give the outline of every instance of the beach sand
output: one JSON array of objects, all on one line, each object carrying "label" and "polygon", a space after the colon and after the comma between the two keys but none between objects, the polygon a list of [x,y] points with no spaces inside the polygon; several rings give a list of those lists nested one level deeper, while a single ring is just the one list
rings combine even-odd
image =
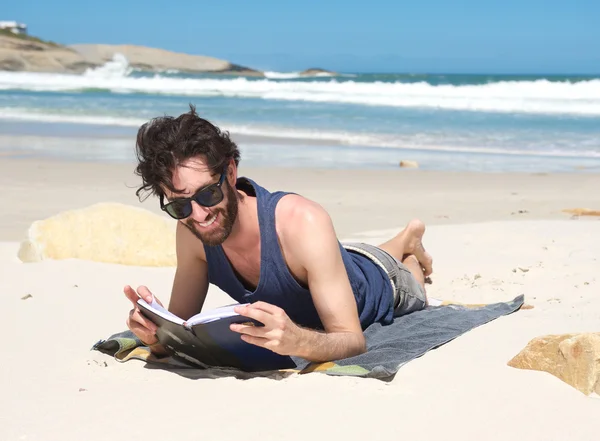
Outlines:
[{"label": "beach sand", "polygon": [[[319,373],[247,380],[188,378],[172,372],[152,368],[139,361],[120,363],[90,348],[97,341],[126,328],[125,321],[130,305],[122,293],[123,284],[147,285],[167,303],[175,268],[134,267],[73,260],[22,264],[15,254],[31,222],[66,210],[104,201],[124,202],[161,213],[154,199],[139,204],[133,192],[138,180],[132,173],[133,165],[78,164],[66,162],[0,158],[0,272],[0,309],[6,313],[0,324],[3,346],[0,368],[0,440],[199,440],[402,439],[596,441],[600,397],[586,396],[548,373],[520,370],[506,364],[536,335],[600,331],[599,273],[600,223],[597,217],[574,218],[561,210],[571,208],[600,209],[600,175],[586,174],[529,175],[425,172],[418,170],[376,171],[334,171],[311,169],[240,169],[240,173],[271,189],[293,190],[318,201],[330,211],[340,238],[377,243],[387,239],[412,217],[422,218],[428,226],[424,244],[434,257],[433,283],[428,289],[432,297],[474,303],[485,303],[509,300],[522,293],[532,309],[524,309],[475,329],[403,366],[392,381],[327,376]],[[205,307],[229,303],[231,299],[212,287]]]}]

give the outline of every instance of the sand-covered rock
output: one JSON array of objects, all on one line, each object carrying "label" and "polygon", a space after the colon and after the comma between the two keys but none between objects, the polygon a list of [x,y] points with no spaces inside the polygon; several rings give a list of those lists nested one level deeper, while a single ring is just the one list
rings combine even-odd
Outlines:
[{"label": "sand-covered rock", "polygon": [[85,208],[66,211],[45,219],[34,222],[29,229],[27,239],[21,243],[18,253],[19,259],[24,262],[37,262],[50,259],[58,260],[71,258],[118,264],[142,266],[172,266],[176,265],[175,244],[175,223],[169,220],[144,209],[116,203],[99,203]]},{"label": "sand-covered rock", "polygon": [[563,212],[573,214],[571,215],[578,216],[600,216],[600,210],[596,210],[585,208],[574,208],[570,209],[564,209]]},{"label": "sand-covered rock", "polygon": [[335,72],[319,68],[309,68],[300,72],[299,75],[302,76],[308,77],[315,76],[334,76],[339,75]]},{"label": "sand-covered rock", "polygon": [[230,74],[250,76],[265,76],[262,72],[232,63],[228,61],[212,57],[173,52],[161,49],[132,45],[79,44],[69,46],[89,62],[100,65],[112,60],[115,54],[121,54],[126,57],[131,67],[148,71],[156,71],[175,70],[188,73],[203,73]]},{"label": "sand-covered rock", "polygon": [[14,37],[0,35],[0,70],[15,71],[44,72],[65,73],[77,73],[85,71],[88,68],[95,67],[96,64],[88,62],[85,58],[75,51],[67,47],[54,44]]},{"label": "sand-covered rock", "polygon": [[401,160],[399,164],[400,167],[405,168],[418,168],[419,166],[419,165],[417,161],[407,160]]},{"label": "sand-covered rock", "polygon": [[178,53],[160,49],[141,46],[124,45],[85,44],[66,46],[41,40],[35,37],[0,34],[0,70],[16,71],[60,73],[83,73],[88,69],[98,67],[112,60],[116,54],[121,54],[126,57],[131,67],[146,71],[157,72],[172,70],[189,73],[201,73],[224,74],[248,76],[265,76],[262,72],[224,60],[206,56]]},{"label": "sand-covered rock", "polygon": [[600,333],[593,333],[570,334],[541,336],[531,340],[528,344],[519,354],[509,361],[508,365],[515,368],[536,370],[549,372],[587,395],[593,392],[600,394]]}]

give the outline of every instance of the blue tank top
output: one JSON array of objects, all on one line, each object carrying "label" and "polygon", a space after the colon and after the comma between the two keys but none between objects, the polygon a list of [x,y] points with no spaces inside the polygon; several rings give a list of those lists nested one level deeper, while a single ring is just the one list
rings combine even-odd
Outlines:
[{"label": "blue tank top", "polygon": [[[258,218],[260,231],[261,249],[260,276],[258,286],[252,291],[247,289],[237,276],[225,254],[222,246],[204,246],[208,265],[209,283],[216,285],[239,303],[250,303],[262,301],[281,307],[296,324],[315,329],[324,329],[312,300],[309,290],[299,284],[290,272],[282,254],[276,233],[275,218],[276,205],[282,197],[290,193],[282,192],[270,192],[249,179],[241,177],[235,186],[249,195],[257,197]],[[363,329],[375,322],[390,324],[393,318],[392,301],[392,289],[389,279],[382,269],[360,254],[347,251],[340,245],[340,250],[357,304],[361,324]]]}]

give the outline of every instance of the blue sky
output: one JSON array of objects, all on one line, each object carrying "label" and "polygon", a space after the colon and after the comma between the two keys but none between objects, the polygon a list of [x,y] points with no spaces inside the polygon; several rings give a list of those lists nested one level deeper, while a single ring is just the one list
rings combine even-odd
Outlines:
[{"label": "blue sky", "polygon": [[235,0],[202,1],[104,0],[100,2],[65,0],[41,1],[19,0],[0,8],[0,20],[17,20],[27,23],[31,34],[65,44],[80,43],[136,44],[183,52],[213,56],[258,69],[288,71],[314,67],[358,72],[530,73],[600,73],[600,0],[546,0],[460,1],[427,0],[406,2],[395,0],[345,1],[331,0],[291,2]]}]

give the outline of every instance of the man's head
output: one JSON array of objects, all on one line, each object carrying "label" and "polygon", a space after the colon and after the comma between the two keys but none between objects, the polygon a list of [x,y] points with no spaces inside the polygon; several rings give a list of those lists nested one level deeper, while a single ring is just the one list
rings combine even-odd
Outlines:
[{"label": "man's head", "polygon": [[164,117],[156,118],[141,126],[137,136],[136,150],[138,161],[136,172],[142,179],[142,185],[136,192],[139,198],[142,192],[149,192],[159,197],[164,210],[173,217],[179,219],[206,245],[217,245],[222,243],[230,234],[237,217],[238,203],[238,193],[234,188],[240,156],[238,148],[226,133],[222,133],[216,126],[198,116],[193,106],[189,112],[177,117]]}]

